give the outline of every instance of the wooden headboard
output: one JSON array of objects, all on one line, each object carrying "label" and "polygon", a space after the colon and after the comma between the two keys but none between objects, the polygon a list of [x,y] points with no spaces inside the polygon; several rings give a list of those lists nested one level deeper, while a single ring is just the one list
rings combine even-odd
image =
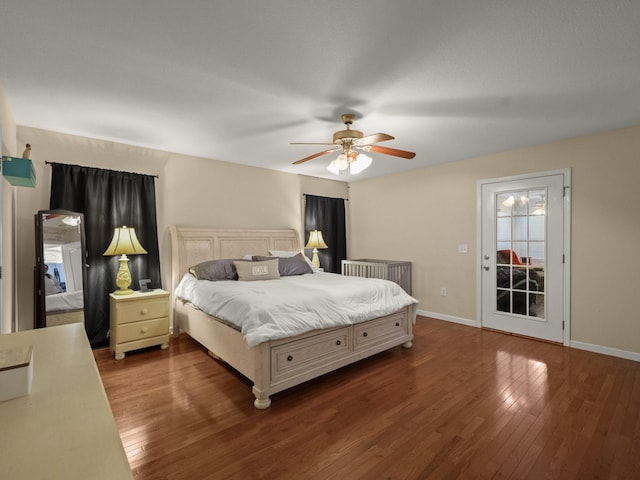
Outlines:
[{"label": "wooden headboard", "polygon": [[170,226],[172,262],[171,291],[173,291],[190,266],[209,260],[215,259],[232,258],[236,259],[248,254],[255,255],[268,255],[270,250],[300,251],[298,233],[292,229],[232,229],[210,228],[185,228],[174,226]]}]

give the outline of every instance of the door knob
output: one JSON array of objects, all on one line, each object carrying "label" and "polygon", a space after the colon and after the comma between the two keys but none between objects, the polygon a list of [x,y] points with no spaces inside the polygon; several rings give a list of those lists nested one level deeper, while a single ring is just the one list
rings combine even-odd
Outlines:
[{"label": "door knob", "polygon": [[490,266],[488,265],[484,265],[483,268],[484,270],[488,271],[490,268]]}]

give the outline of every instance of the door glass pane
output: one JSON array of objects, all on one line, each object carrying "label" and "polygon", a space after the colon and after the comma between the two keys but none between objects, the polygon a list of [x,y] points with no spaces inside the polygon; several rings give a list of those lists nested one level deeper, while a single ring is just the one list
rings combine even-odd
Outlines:
[{"label": "door glass pane", "polygon": [[497,244],[497,249],[498,251],[503,250],[507,250],[511,248],[511,243],[510,241],[502,242],[499,241]]},{"label": "door glass pane", "polygon": [[505,191],[496,195],[496,236],[497,244],[496,265],[497,311],[511,314],[533,316],[540,318],[545,318],[544,299],[545,294],[544,285],[545,257],[546,189]]},{"label": "door glass pane", "polygon": [[524,241],[513,241],[512,244],[512,250],[517,254],[512,256],[512,264],[519,265],[524,263],[528,263],[528,242]]},{"label": "door glass pane", "polygon": [[511,236],[511,221],[510,217],[497,218],[497,238],[498,242],[505,241],[510,242],[512,237]]},{"label": "door glass pane", "polygon": [[498,217],[505,216],[510,216],[511,214],[512,206],[514,202],[514,197],[509,193],[501,193],[497,194],[496,201],[497,208],[496,212]]},{"label": "door glass pane", "polygon": [[[512,221],[513,233],[513,239],[517,241],[518,240],[522,240],[526,242],[528,238],[528,216],[523,216],[521,217],[513,217]],[[504,220],[511,220],[508,218],[504,218]]]},{"label": "door glass pane", "polygon": [[529,240],[537,240],[544,241],[544,237],[545,233],[544,229],[545,221],[544,223],[545,218],[544,215],[534,215],[528,217]]}]

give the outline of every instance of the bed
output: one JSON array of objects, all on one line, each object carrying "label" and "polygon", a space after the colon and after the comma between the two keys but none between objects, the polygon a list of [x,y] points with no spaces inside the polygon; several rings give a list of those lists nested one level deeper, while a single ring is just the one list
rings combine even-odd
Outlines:
[{"label": "bed", "polygon": [[[412,328],[415,321],[416,301],[385,315],[353,324],[312,330],[289,337],[266,340],[252,347],[238,328],[219,318],[213,317],[174,294],[189,267],[209,260],[241,258],[246,255],[269,256],[272,251],[301,251],[296,230],[284,229],[263,229],[257,230],[235,229],[184,228],[170,226],[172,258],[171,284],[174,300],[173,322],[174,336],[183,331],[208,349],[210,355],[227,363],[253,382],[254,406],[259,409],[267,409],[271,403],[271,395],[380,352],[399,346],[410,349],[413,337]],[[363,281],[386,282],[378,279],[358,279]]]},{"label": "bed", "polygon": [[84,323],[84,295],[82,290],[79,291],[58,293],[45,296],[46,316],[46,326],[56,326],[71,323]]}]

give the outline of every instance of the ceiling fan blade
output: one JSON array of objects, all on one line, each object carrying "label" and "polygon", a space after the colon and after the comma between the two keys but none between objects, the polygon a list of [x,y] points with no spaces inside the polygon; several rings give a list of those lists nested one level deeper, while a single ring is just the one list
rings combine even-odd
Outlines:
[{"label": "ceiling fan blade", "polygon": [[393,140],[394,138],[393,136],[383,133],[375,133],[377,134],[368,135],[356,140],[354,143],[358,146],[367,145],[384,141]]},{"label": "ceiling fan blade", "polygon": [[407,151],[387,147],[383,147],[374,145],[366,145],[368,146],[362,147],[362,149],[369,152],[378,153],[399,157],[407,159],[411,159],[415,157],[416,153]]},{"label": "ceiling fan blade", "polygon": [[337,149],[333,148],[335,149],[331,149],[320,152],[307,157],[301,159],[292,163],[295,165],[300,164],[324,155],[330,153],[340,150],[341,149]]}]

